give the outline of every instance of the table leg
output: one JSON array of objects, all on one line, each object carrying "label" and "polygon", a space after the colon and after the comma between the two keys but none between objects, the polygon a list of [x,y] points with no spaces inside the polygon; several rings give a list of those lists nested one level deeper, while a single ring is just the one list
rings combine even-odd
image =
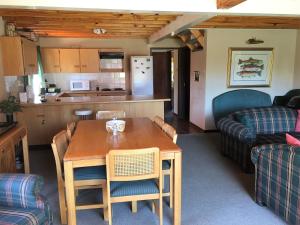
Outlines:
[{"label": "table leg", "polygon": [[27,133],[22,139],[23,156],[24,162],[24,172],[26,173],[30,173],[29,158],[29,153],[28,144]]},{"label": "table leg", "polygon": [[173,224],[176,225],[181,225],[181,194],[182,176],[182,153],[180,152],[176,153],[175,152],[174,167],[174,219]]},{"label": "table leg", "polygon": [[75,198],[74,182],[73,171],[73,166],[72,161],[66,161],[68,162],[64,162],[65,179],[66,197],[67,203],[68,221],[68,225],[76,225],[76,217]]}]

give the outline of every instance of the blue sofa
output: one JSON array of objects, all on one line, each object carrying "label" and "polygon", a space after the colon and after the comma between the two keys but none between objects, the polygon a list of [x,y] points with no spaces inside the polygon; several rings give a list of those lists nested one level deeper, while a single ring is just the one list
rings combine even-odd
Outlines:
[{"label": "blue sofa", "polygon": [[290,224],[296,225],[300,225],[300,151],[300,147],[295,147],[285,144],[270,144],[268,145],[264,145],[258,146],[252,149],[251,154],[252,161],[255,166],[255,199],[258,204],[269,208]]},{"label": "blue sofa", "polygon": [[45,198],[39,193],[43,185],[43,178],[39,176],[35,175],[23,174],[0,174],[0,224],[11,225],[52,225],[52,216],[49,205]]}]

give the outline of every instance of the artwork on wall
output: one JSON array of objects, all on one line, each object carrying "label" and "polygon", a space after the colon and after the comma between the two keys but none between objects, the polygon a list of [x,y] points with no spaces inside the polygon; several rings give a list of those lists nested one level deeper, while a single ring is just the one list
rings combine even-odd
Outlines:
[{"label": "artwork on wall", "polygon": [[272,75],[273,59],[273,48],[229,48],[228,71],[227,83],[228,87],[269,87],[271,84]]}]

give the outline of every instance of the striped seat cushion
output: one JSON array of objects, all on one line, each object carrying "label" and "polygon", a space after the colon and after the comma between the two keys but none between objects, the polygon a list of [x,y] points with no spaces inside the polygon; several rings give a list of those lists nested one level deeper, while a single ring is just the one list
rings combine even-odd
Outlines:
[{"label": "striped seat cushion", "polygon": [[149,180],[130,181],[122,182],[110,182],[111,196],[114,197],[128,196],[137,195],[152,194],[159,193],[159,189],[157,185],[156,180],[152,179],[147,179]]},{"label": "striped seat cushion", "polygon": [[171,164],[170,160],[163,160],[162,163],[162,169],[165,170],[169,170],[171,168]]},{"label": "striped seat cushion", "polygon": [[74,179],[77,180],[81,180],[98,179],[106,179],[106,167],[104,166],[94,166],[92,167],[88,167],[76,168],[74,171]]},{"label": "striped seat cushion", "polygon": [[34,208],[29,208],[25,209],[17,208],[4,207],[0,206],[0,225],[49,225],[52,223],[48,221],[48,218],[46,214],[45,216],[45,210]]}]

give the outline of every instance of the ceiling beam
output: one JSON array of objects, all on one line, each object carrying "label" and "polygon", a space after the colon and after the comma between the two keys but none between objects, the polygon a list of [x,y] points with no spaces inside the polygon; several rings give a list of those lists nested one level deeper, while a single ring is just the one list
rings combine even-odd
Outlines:
[{"label": "ceiling beam", "polygon": [[184,30],[189,28],[209,19],[210,18],[211,18],[216,15],[214,14],[184,14],[186,15],[179,16],[173,21],[168,24],[156,32],[151,35],[148,39],[148,41],[150,44],[162,39],[167,36],[177,34]]},{"label": "ceiling beam", "polygon": [[247,1],[245,0],[217,0],[217,9],[228,9],[233,7],[241,3]]}]

